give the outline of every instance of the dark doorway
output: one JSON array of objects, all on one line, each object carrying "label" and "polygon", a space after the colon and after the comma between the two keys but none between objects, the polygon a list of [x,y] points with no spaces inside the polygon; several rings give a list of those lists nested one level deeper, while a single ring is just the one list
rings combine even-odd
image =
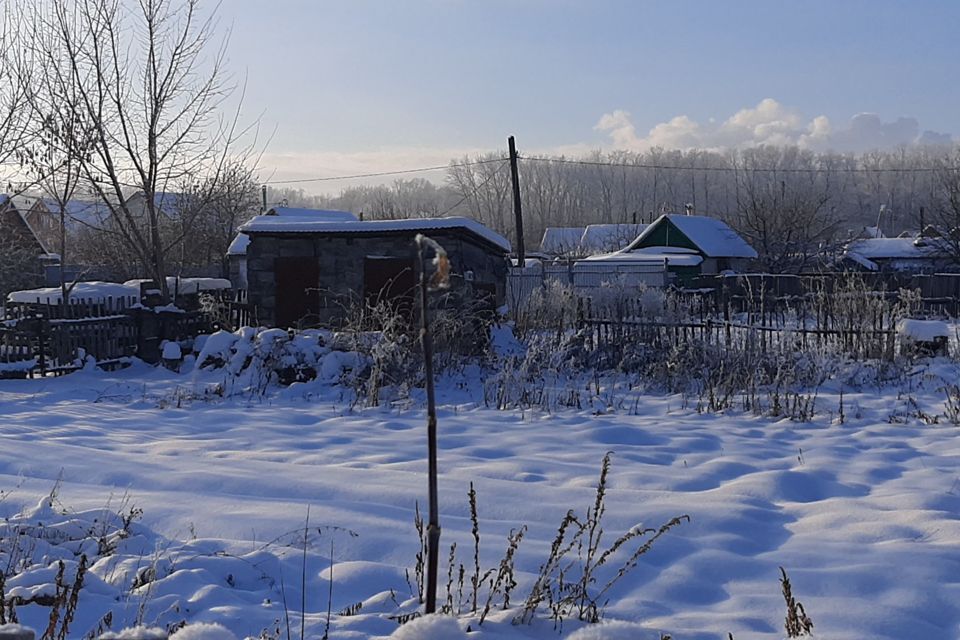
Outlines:
[{"label": "dark doorway", "polygon": [[319,300],[319,260],[311,257],[275,257],[274,268],[275,273],[276,311],[275,326],[282,328],[308,326],[317,319]]},{"label": "dark doorway", "polygon": [[364,298],[368,305],[373,306],[380,302],[384,302],[391,306],[393,310],[409,320],[412,316],[415,282],[414,260],[407,258],[367,256],[364,262]]}]

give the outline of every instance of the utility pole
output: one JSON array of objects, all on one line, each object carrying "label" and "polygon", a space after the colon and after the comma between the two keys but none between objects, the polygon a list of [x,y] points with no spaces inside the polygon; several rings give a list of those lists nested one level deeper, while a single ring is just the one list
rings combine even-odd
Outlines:
[{"label": "utility pole", "polygon": [[265,183],[262,187],[262,207],[261,214],[266,214],[267,210],[267,186]]},{"label": "utility pole", "polygon": [[525,267],[525,254],[521,200],[518,170],[518,158],[516,149],[514,136],[508,136],[508,143],[510,159],[513,196],[517,241],[517,254],[518,264],[521,268]]}]

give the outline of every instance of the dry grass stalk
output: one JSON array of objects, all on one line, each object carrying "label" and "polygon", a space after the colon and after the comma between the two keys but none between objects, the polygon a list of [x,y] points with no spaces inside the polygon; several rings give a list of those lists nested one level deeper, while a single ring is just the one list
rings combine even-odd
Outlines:
[{"label": "dry grass stalk", "polygon": [[[454,613],[453,589],[454,575],[454,571],[456,564],[456,542],[452,542],[448,557],[448,565],[446,591],[446,602],[443,611],[450,614]],[[459,610],[459,601],[457,607]]]},{"label": "dry grass stalk", "polygon": [[68,636],[69,625],[73,622],[77,607],[80,593],[83,586],[88,560],[86,555],[82,554],[79,561],[73,585],[70,591],[58,636],[58,640],[65,640]]},{"label": "dry grass stalk", "polygon": [[415,574],[418,602],[422,604],[424,601],[424,570],[425,568],[427,540],[424,522],[419,510],[419,503],[415,502],[415,508],[414,523],[419,539],[419,549],[416,555]]},{"label": "dry grass stalk", "polygon": [[[587,511],[586,519],[581,521],[570,511],[561,523],[546,562],[542,565],[518,621],[529,623],[541,604],[545,603],[555,624],[561,625],[564,619],[573,616],[582,621],[597,622],[601,619],[606,595],[620,579],[637,566],[640,556],[648,552],[663,535],[690,518],[684,515],[673,518],[658,529],[634,529],[618,537],[609,548],[603,550],[601,544],[603,536],[602,518],[606,510],[605,501],[611,453],[604,455],[593,506]],[[651,536],[633,552],[616,573],[607,580],[596,594],[590,592],[597,582],[596,571],[629,541],[646,537]],[[566,558],[576,548],[576,558]]]},{"label": "dry grass stalk", "polygon": [[501,592],[503,596],[503,610],[509,609],[510,594],[516,586],[514,571],[514,560],[516,552],[528,527],[524,525],[517,531],[512,530],[508,536],[508,544],[507,549],[499,565],[497,574],[490,588],[484,608],[480,616],[479,623],[482,625],[492,606],[495,596]]},{"label": "dry grass stalk", "polygon": [[68,592],[68,588],[64,581],[65,564],[62,560],[58,562],[58,568],[55,580],[55,594],[48,620],[48,625],[42,637],[42,640],[53,640],[56,636],[57,627],[59,620],[61,605],[66,602]]},{"label": "dry grass stalk", "polygon": [[782,577],[780,579],[782,591],[786,605],[785,630],[788,638],[794,638],[812,634],[813,622],[807,615],[802,604],[793,597],[791,584],[788,576],[784,568],[780,567]]},{"label": "dry grass stalk", "polygon": [[479,522],[477,506],[477,495],[472,481],[468,493],[471,523],[471,532],[474,542],[474,571],[470,581],[472,593],[471,600],[471,611],[475,613],[478,608],[478,592],[481,581],[481,573],[479,557],[480,538],[479,529]]}]

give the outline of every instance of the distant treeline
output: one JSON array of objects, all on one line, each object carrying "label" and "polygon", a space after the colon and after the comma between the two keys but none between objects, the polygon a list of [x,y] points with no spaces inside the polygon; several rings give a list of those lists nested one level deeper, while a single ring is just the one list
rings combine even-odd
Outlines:
[{"label": "distant treeline", "polygon": [[[536,249],[545,227],[613,223],[647,222],[662,212],[682,212],[689,203],[696,213],[724,218],[749,239],[769,267],[789,270],[798,259],[841,241],[868,226],[879,225],[885,235],[892,236],[930,224],[952,228],[960,224],[960,148],[947,146],[906,148],[857,154],[817,153],[795,147],[764,147],[732,151],[674,151],[666,150],[599,152],[575,158],[521,155],[520,170],[527,248]],[[453,160],[442,185],[420,178],[395,180],[391,185],[349,187],[336,196],[314,196],[297,189],[272,190],[271,200],[287,200],[290,204],[361,211],[369,219],[467,214],[515,240],[509,172],[505,152]]]}]

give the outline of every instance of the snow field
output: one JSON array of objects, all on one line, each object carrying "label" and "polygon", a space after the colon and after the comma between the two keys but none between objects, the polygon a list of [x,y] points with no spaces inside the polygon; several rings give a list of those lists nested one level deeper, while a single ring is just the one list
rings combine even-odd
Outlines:
[{"label": "snow field", "polygon": [[[960,429],[944,419],[929,425],[919,416],[944,413],[943,382],[957,379],[954,366],[941,363],[912,376],[914,389],[844,390],[845,421],[838,423],[839,395],[822,391],[813,423],[799,423],[741,414],[696,414],[677,396],[646,396],[624,403],[638,414],[496,412],[482,407],[482,393],[474,379],[462,389],[446,378],[440,388],[441,595],[444,602],[448,545],[456,541],[458,561],[473,566],[467,488],[473,480],[478,494],[483,569],[499,563],[511,528],[530,527],[516,555],[518,582],[512,611],[494,613],[478,631],[476,621],[426,618],[400,627],[389,616],[417,609],[410,587],[418,541],[412,524],[415,500],[425,512],[425,417],[418,407],[349,411],[344,389],[314,382],[271,393],[262,400],[166,401],[180,388],[196,390],[219,381],[211,371],[180,375],[140,365],[115,373],[84,371],[59,379],[0,381],[0,515],[12,522],[88,522],[128,501],[145,512],[113,554],[99,559],[83,592],[74,628],[80,638],[110,609],[119,625],[163,626],[181,621],[221,624],[239,638],[284,626],[283,597],[296,635],[304,596],[306,637],[322,637],[325,627],[333,541],[331,638],[458,638],[470,624],[472,638],[558,638],[545,614],[531,626],[510,625],[568,509],[583,513],[593,502],[601,458],[613,450],[603,529],[608,543],[633,526],[657,527],[676,515],[689,514],[693,520],[668,533],[612,591],[604,626],[585,626],[567,620],[559,634],[575,639],[658,638],[661,631],[683,639],[782,638],[784,609],[777,567],[784,566],[820,638],[956,639],[960,633]],[[52,570],[43,568],[6,588],[45,588]],[[21,621],[42,630],[47,610],[23,606]],[[134,590],[129,587],[142,569],[153,566],[158,578]],[[71,548],[43,548],[40,559],[70,558]],[[306,574],[302,574],[303,530],[309,504]],[[56,503],[36,505],[61,478]],[[357,615],[336,614],[361,602]]]}]

